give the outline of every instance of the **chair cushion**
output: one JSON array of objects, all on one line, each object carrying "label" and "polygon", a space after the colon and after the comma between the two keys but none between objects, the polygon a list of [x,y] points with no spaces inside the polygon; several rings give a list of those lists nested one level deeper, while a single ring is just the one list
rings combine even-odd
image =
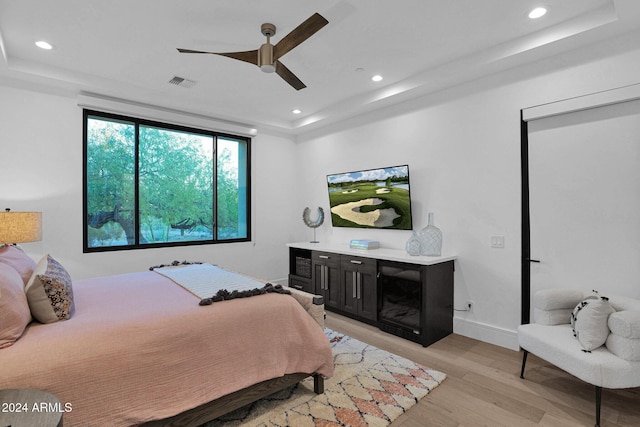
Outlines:
[{"label": "chair cushion", "polygon": [[533,299],[533,307],[544,310],[567,309],[573,309],[578,303],[584,299],[584,293],[582,290],[570,289],[543,289],[536,292]]},{"label": "chair cushion", "polygon": [[609,300],[614,310],[619,311],[623,311],[627,310],[632,311],[640,311],[640,299],[633,298],[625,296],[611,295],[607,295],[609,296]]},{"label": "chair cushion", "polygon": [[534,308],[534,322],[538,324],[549,325],[569,324],[571,320],[571,315],[573,310],[571,308],[561,309],[545,310],[537,308]]},{"label": "chair cushion", "polygon": [[640,361],[627,361],[615,355],[604,346],[598,348],[590,352],[584,352],[579,342],[574,338],[570,324],[553,326],[549,326],[534,324],[527,324],[518,326],[518,342],[522,348],[590,384],[607,388],[623,388],[640,387]]},{"label": "chair cushion", "polygon": [[608,326],[611,332],[612,333],[618,336],[626,338],[635,339],[640,338],[640,311],[632,311],[626,310],[613,313],[608,317]]},{"label": "chair cushion", "polygon": [[620,358],[630,361],[640,361],[640,339],[634,338],[625,338],[612,333],[608,337],[606,343],[607,349]]}]

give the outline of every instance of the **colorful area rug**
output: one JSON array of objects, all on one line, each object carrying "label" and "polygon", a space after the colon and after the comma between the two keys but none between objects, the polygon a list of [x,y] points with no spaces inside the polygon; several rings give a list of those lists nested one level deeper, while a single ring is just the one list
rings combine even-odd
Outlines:
[{"label": "colorful area rug", "polygon": [[387,426],[447,378],[445,374],[425,367],[398,356],[325,328],[325,332],[330,340],[334,354],[335,372],[333,377],[325,380],[325,393],[320,395],[313,394],[313,379],[307,379],[296,385],[233,412],[205,425],[207,427],[232,427],[236,426],[259,427],[280,427]]}]

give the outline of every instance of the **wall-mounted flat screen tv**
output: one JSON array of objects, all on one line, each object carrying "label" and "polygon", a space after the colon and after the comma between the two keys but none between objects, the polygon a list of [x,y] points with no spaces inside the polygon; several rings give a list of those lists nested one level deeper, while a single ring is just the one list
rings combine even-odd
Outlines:
[{"label": "wall-mounted flat screen tv", "polygon": [[327,176],[332,224],[335,227],[348,227],[390,229],[411,230],[412,226],[409,172],[408,165],[363,170],[345,173],[332,174]]}]

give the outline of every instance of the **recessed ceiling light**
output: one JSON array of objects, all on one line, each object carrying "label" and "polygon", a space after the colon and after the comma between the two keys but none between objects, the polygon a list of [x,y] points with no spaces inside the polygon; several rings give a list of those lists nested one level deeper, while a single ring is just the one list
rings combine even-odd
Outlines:
[{"label": "recessed ceiling light", "polygon": [[371,80],[375,82],[378,82],[382,80],[384,78],[380,75],[376,75],[372,76]]},{"label": "recessed ceiling light", "polygon": [[530,11],[529,15],[527,16],[531,19],[537,19],[543,16],[547,13],[547,9],[543,7],[537,7]]},{"label": "recessed ceiling light", "polygon": [[49,50],[50,50],[54,47],[51,44],[45,41],[38,41],[34,43],[36,44],[35,45],[42,49]]},{"label": "recessed ceiling light", "polygon": [[299,109],[294,109],[293,108],[292,113],[298,115],[296,114],[301,114],[302,111]]}]

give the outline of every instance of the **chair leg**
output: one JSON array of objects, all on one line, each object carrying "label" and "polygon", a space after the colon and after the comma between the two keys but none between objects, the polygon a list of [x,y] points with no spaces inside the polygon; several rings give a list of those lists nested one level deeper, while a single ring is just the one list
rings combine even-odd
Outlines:
[{"label": "chair leg", "polygon": [[[602,387],[598,386],[595,386],[596,408],[596,420],[595,427],[600,427],[601,411],[601,401]],[[523,349],[522,367],[521,368],[520,378],[524,379],[524,374],[527,358],[529,352]]]},{"label": "chair leg", "polygon": [[524,374],[526,362],[527,361],[528,351],[523,349],[523,354],[522,365],[521,369],[520,378],[524,379]]},{"label": "chair leg", "polygon": [[595,387],[596,397],[596,422],[595,427],[600,427],[601,404],[601,397],[602,389],[599,385]]}]

